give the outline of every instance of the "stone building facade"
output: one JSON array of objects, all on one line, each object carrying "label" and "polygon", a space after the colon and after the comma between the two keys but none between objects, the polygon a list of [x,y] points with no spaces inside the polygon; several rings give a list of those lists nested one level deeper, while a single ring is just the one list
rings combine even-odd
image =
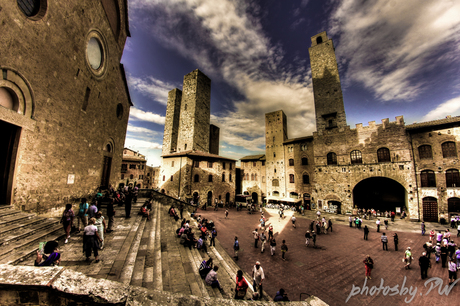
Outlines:
[{"label": "stone building facade", "polygon": [[61,213],[65,204],[94,193],[98,187],[106,187],[117,182],[122,161],[123,147],[131,103],[123,67],[120,62],[125,42],[129,32],[126,0],[108,0],[98,1],[84,0],[54,1],[11,1],[1,0],[0,71],[0,128],[2,135],[0,146],[0,204],[9,204],[23,210],[41,213]]},{"label": "stone building facade", "polygon": [[[442,218],[448,219],[452,214],[460,214],[460,182],[459,173],[460,117],[449,117],[435,121],[405,125],[403,116],[398,116],[394,122],[384,118],[381,123],[369,122],[367,126],[358,123],[354,129],[346,125],[346,118],[338,68],[333,43],[327,36],[326,31],[312,37],[312,45],[309,49],[311,64],[317,129],[313,135],[289,140],[287,130],[287,118],[281,110],[266,114],[266,153],[257,157],[266,160],[265,164],[258,167],[257,172],[266,174],[266,181],[246,182],[247,174],[243,174],[243,192],[249,194],[266,190],[266,201],[303,203],[307,209],[318,209],[336,213],[356,213],[357,208],[373,208],[380,211],[406,212],[411,220],[438,221]],[[253,155],[241,159],[242,165],[253,160]]]},{"label": "stone building facade", "polygon": [[215,201],[234,202],[235,194],[235,161],[218,155],[219,151],[219,127],[210,124],[210,110],[211,80],[198,69],[184,76],[183,90],[173,89],[168,94],[162,154],[162,163],[159,175],[158,188],[166,194],[189,201],[193,199],[195,203],[215,203]]},{"label": "stone building facade", "polygon": [[156,167],[146,166],[146,170],[144,178],[144,188],[149,189],[153,189],[157,190],[158,188],[160,167]]},{"label": "stone building facade", "polygon": [[116,188],[122,184],[123,186],[130,185],[135,186],[140,185],[140,188],[149,188],[144,185],[144,180],[146,177],[147,169],[145,156],[136,151],[132,150],[128,148],[124,148],[123,153],[123,158],[121,168],[121,172],[120,179],[116,187]]}]

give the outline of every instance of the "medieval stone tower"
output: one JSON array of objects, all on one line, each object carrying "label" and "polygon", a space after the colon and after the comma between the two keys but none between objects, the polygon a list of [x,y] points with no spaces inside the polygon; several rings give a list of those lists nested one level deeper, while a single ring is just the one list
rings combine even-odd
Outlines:
[{"label": "medieval stone tower", "polygon": [[182,99],[180,111],[177,147],[178,151],[193,150],[209,152],[210,120],[210,107],[211,81],[207,76],[197,69],[185,76],[183,86]]},{"label": "medieval stone tower", "polygon": [[288,139],[287,126],[287,121],[286,116],[282,110],[281,110],[265,114],[266,145],[266,164],[268,177],[267,180],[267,192],[271,195],[278,193],[279,196],[284,196],[286,184],[285,183],[284,147],[282,143]]},{"label": "medieval stone tower", "polygon": [[167,110],[166,109],[165,125],[163,143],[162,151],[162,155],[165,155],[177,151],[177,143],[179,126],[180,108],[181,107],[182,91],[176,88],[172,90],[168,93]]},{"label": "medieval stone tower", "polygon": [[346,118],[341,87],[334,46],[332,40],[327,37],[326,30],[316,35],[311,38],[312,45],[309,49],[312,75],[313,82],[317,132],[321,135],[325,130],[337,128],[341,131],[346,125]]}]

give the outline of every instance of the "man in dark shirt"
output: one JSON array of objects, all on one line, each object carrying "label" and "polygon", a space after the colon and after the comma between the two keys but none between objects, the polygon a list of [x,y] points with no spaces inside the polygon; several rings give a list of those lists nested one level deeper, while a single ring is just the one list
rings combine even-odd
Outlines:
[{"label": "man in dark shirt", "polygon": [[426,252],[423,252],[421,257],[419,259],[419,264],[421,271],[421,278],[423,279],[427,278],[427,275],[428,269],[431,265],[430,260],[426,255]]}]

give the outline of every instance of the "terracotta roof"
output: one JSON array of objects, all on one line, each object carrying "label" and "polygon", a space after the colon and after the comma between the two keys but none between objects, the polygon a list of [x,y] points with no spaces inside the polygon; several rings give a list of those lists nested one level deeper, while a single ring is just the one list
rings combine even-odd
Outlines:
[{"label": "terracotta roof", "polygon": [[128,155],[123,155],[123,161],[127,160],[128,161],[142,161],[146,162],[146,159],[144,157]]},{"label": "terracotta roof", "polygon": [[411,125],[406,125],[406,129],[409,130],[417,129],[421,128],[434,127],[440,125],[448,124],[452,123],[456,123],[460,122],[460,116],[455,116],[457,117],[447,117],[447,118],[430,121],[418,123],[410,124]]},{"label": "terracotta roof", "polygon": [[243,161],[244,160],[265,160],[265,154],[258,154],[260,155],[255,155],[245,156],[241,158],[239,159]]},{"label": "terracotta roof", "polygon": [[313,136],[304,136],[306,137],[302,137],[291,139],[289,139],[283,142],[283,144],[288,144],[293,143],[300,142],[308,140],[313,140]]},{"label": "terracotta roof", "polygon": [[215,159],[221,159],[235,161],[234,159],[227,158],[219,155],[213,154],[207,152],[197,151],[188,150],[186,151],[178,152],[170,154],[162,155],[163,158],[172,157],[184,156],[197,157],[201,157]]}]

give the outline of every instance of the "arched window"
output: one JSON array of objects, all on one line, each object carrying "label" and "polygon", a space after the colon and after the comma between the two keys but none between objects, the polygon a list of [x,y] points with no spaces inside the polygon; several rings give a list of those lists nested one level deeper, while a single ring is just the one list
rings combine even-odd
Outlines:
[{"label": "arched window", "polygon": [[436,187],[436,182],[435,175],[434,171],[430,170],[425,170],[421,172],[421,187]]},{"label": "arched window", "polygon": [[254,181],[254,174],[251,174],[251,181]]},{"label": "arched window", "polygon": [[337,165],[337,155],[333,152],[331,152],[327,154],[327,164],[330,165]]},{"label": "arched window", "polygon": [[210,175],[208,177],[208,182],[213,182],[213,177],[214,176]]},{"label": "arched window", "polygon": [[294,159],[289,159],[289,166],[294,166]]},{"label": "arched window", "polygon": [[254,175],[255,181],[257,181],[257,174]]},{"label": "arched window", "polygon": [[194,182],[199,182],[199,176],[200,175],[196,174],[194,176]]},{"label": "arched window", "polygon": [[306,151],[307,149],[307,144],[302,144],[301,147],[301,151]]},{"label": "arched window", "polygon": [[446,171],[446,186],[449,187],[460,187],[460,182],[459,171],[456,169],[450,169]]},{"label": "arched window", "polygon": [[279,186],[279,181],[277,179],[273,179],[272,182],[272,186],[276,187]]},{"label": "arched window", "polygon": [[418,147],[419,157],[421,159],[431,159],[433,158],[432,154],[432,150],[430,145],[423,145]]},{"label": "arched window", "polygon": [[232,182],[232,175],[230,172],[229,177],[229,182]]},{"label": "arched window", "polygon": [[350,154],[351,162],[353,164],[362,164],[362,155],[361,151],[357,150],[353,150]]},{"label": "arched window", "polygon": [[289,179],[290,183],[294,183],[295,182],[294,179],[294,174],[289,174]]},{"label": "arched window", "polygon": [[383,162],[390,162],[390,152],[388,148],[379,148],[377,151],[378,162],[380,163]]},{"label": "arched window", "polygon": [[323,41],[322,37],[320,36],[316,38],[316,40],[317,44],[321,44]]},{"label": "arched window", "polygon": [[303,177],[303,184],[310,184],[309,177],[309,175],[308,174],[304,174]]},{"label": "arched window", "polygon": [[273,193],[273,196],[279,196],[279,192],[277,191],[273,191],[272,195]]},{"label": "arched window", "polygon": [[445,142],[441,144],[442,150],[443,158],[452,157],[457,157],[457,155],[456,146],[454,142]]},{"label": "arched window", "polygon": [[130,179],[133,179],[134,177],[134,175],[132,173],[130,176]]},{"label": "arched window", "polygon": [[301,159],[302,165],[308,165],[308,158],[303,158]]},{"label": "arched window", "polygon": [[225,173],[222,173],[222,182],[225,182]]},{"label": "arched window", "polygon": [[274,157],[276,157],[276,153],[274,151],[273,156]]}]

